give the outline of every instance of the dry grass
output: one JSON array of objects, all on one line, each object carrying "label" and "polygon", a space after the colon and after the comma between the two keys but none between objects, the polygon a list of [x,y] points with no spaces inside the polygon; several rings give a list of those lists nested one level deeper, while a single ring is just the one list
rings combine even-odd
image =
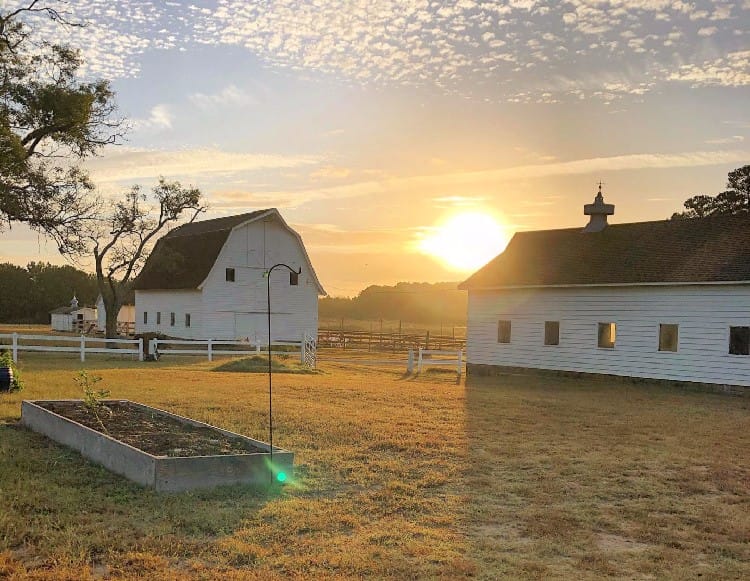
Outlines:
[{"label": "dry grass", "polygon": [[[0,545],[0,577],[41,579],[124,578],[178,579],[359,578],[628,578],[738,578],[750,576],[750,466],[750,400],[684,392],[656,387],[511,376],[458,386],[450,373],[404,378],[401,369],[388,371],[323,363],[321,375],[274,377],[275,443],[296,452],[297,482],[279,491],[260,491],[241,486],[184,495],[160,495],[127,482],[17,426],[20,398],[77,397],[72,379],[77,361],[28,356],[21,361],[28,387],[22,394],[0,397]],[[263,375],[211,372],[216,363],[182,359],[145,364],[100,358],[85,364],[102,376],[114,396],[142,401],[258,438],[267,440],[266,380]]]}]

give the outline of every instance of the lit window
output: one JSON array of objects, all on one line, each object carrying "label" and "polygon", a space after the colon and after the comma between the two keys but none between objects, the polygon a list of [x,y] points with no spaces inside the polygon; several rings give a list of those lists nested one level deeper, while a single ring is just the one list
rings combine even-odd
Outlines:
[{"label": "lit window", "polygon": [[148,312],[144,311],[143,316],[143,324],[148,324]]},{"label": "lit window", "polygon": [[560,325],[559,321],[545,321],[545,328],[544,345],[559,345],[559,337]]},{"label": "lit window", "polygon": [[191,325],[191,315],[189,314],[185,314],[185,327],[190,327]]},{"label": "lit window", "polygon": [[598,347],[612,349],[615,347],[616,333],[616,324],[612,322],[598,323]]},{"label": "lit window", "polygon": [[171,326],[175,326],[176,317],[174,312],[173,312],[171,313],[170,314],[170,324]]},{"label": "lit window", "polygon": [[730,327],[729,342],[729,353],[736,355],[750,355],[750,326],[735,326]]},{"label": "lit window", "polygon": [[507,344],[511,342],[511,320],[498,320],[497,339],[497,343],[503,343]]},{"label": "lit window", "polygon": [[235,282],[235,269],[233,268],[226,268],[225,273],[225,278],[227,282]]},{"label": "lit window", "polygon": [[658,350],[665,352],[677,352],[678,348],[678,324],[659,324],[659,343]]}]

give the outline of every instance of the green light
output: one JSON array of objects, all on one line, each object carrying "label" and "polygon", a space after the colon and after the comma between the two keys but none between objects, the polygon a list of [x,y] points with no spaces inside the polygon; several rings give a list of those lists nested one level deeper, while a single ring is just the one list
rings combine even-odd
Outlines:
[{"label": "green light", "polygon": [[287,480],[287,476],[285,472],[281,471],[277,473],[276,478],[278,482],[284,482]]}]

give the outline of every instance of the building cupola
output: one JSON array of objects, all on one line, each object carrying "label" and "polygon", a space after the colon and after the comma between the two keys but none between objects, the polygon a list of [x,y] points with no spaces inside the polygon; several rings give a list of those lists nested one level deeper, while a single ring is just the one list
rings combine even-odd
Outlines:
[{"label": "building cupola", "polygon": [[76,309],[74,308],[78,308],[79,304],[78,300],[75,294],[74,292],[74,294],[70,304],[70,307]]},{"label": "building cupola", "polygon": [[613,215],[615,206],[612,204],[605,204],[602,193],[602,182],[599,182],[599,189],[593,203],[584,205],[584,214],[590,216],[589,222],[583,230],[583,232],[599,232],[605,229],[608,225],[607,220],[607,215]]}]

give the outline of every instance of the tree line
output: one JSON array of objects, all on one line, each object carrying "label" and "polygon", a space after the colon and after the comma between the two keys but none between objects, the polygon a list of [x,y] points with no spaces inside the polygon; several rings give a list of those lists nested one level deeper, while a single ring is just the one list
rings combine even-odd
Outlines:
[{"label": "tree line", "polygon": [[97,285],[94,275],[68,265],[57,266],[42,262],[31,262],[25,267],[6,263],[0,264],[0,322],[9,323],[42,324],[50,323],[49,312],[56,308],[69,305],[74,292],[81,306],[94,306],[98,293]]},{"label": "tree line", "polygon": [[467,293],[457,289],[457,282],[431,283],[416,283],[402,282],[392,286],[371,285],[352,298],[326,297],[319,300],[319,317],[324,318],[371,320],[385,319],[419,323],[428,323],[465,324],[467,309]]}]

